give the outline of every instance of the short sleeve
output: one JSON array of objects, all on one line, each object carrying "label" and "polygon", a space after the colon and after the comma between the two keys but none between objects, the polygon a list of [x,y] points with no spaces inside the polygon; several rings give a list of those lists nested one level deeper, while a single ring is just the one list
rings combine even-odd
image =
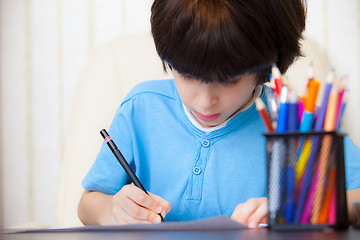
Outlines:
[{"label": "short sleeve", "polygon": [[[116,194],[125,184],[129,183],[126,173],[109,148],[106,142],[104,141],[94,163],[85,177],[82,182],[82,185],[85,190],[92,191],[96,191],[112,195]],[[124,157],[128,162],[131,165],[133,161],[132,147],[131,132],[129,124],[129,108],[131,109],[131,102],[126,104],[124,104],[119,107],[108,131],[110,136]]]},{"label": "short sleeve", "polygon": [[353,143],[353,142],[349,136],[348,136],[344,138],[345,161],[346,181],[347,190],[351,190],[355,189],[360,188],[360,147]]}]

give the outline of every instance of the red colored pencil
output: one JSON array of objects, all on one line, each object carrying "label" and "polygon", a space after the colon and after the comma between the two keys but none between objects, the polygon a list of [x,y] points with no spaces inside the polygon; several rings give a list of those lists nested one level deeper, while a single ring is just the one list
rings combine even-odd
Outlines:
[{"label": "red colored pencil", "polygon": [[257,97],[255,100],[256,108],[267,129],[269,132],[273,132],[274,130],[272,126],[270,118],[266,110],[266,108],[264,102],[260,99],[262,98]]}]

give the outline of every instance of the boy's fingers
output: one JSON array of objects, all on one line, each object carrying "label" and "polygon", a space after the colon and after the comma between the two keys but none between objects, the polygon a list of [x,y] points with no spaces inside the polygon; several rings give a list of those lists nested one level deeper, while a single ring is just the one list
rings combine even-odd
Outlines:
[{"label": "boy's fingers", "polygon": [[137,204],[146,208],[154,212],[155,213],[161,213],[163,210],[162,206],[154,199],[145,193],[144,191],[137,187],[133,185],[128,185],[126,191],[128,191],[127,195],[128,197],[129,198]]},{"label": "boy's fingers", "polygon": [[248,219],[250,215],[254,212],[257,206],[256,201],[256,199],[251,199],[246,202],[241,204],[238,204],[235,209],[234,212],[231,217],[232,219],[237,221],[243,224],[248,225]]},{"label": "boy's fingers", "polygon": [[264,223],[266,221],[266,217],[268,212],[268,206],[267,202],[263,202],[249,217],[248,222],[248,226],[251,228],[257,228],[259,224],[260,223]]},{"label": "boy's fingers", "polygon": [[171,209],[171,205],[170,203],[159,196],[151,193],[149,193],[151,197],[159,203],[162,207],[162,211],[160,213],[164,218]]},{"label": "boy's fingers", "polygon": [[250,199],[246,202],[238,205],[235,210],[231,217],[232,219],[241,223],[249,226],[250,227],[257,227],[261,220],[262,222],[264,218],[266,219],[268,209],[267,206],[267,198],[254,198]]},{"label": "boy's fingers", "polygon": [[[136,220],[145,220],[154,223],[161,223],[161,218],[159,215],[160,213],[163,218],[170,211],[171,207],[169,202],[156,195],[151,193],[150,192],[148,196],[144,191],[132,184],[128,184],[130,185],[125,185],[119,193],[122,192],[117,196],[115,196],[114,200],[123,210],[128,215]],[[116,202],[116,197],[118,199]],[[129,219],[126,220],[129,221]]]},{"label": "boy's fingers", "polygon": [[135,224],[142,223],[140,224],[150,223],[150,222],[145,220],[139,219],[134,218],[124,211],[124,209],[119,206],[113,210],[114,222],[116,224]]},{"label": "boy's fingers", "polygon": [[161,222],[161,220],[160,216],[151,210],[148,209],[138,204],[131,199],[129,198],[125,198],[120,202],[118,204],[119,208],[121,209],[119,215],[122,212],[126,213],[121,216],[125,218],[123,219],[129,223],[141,223],[145,221],[148,222],[152,223],[156,223]]}]

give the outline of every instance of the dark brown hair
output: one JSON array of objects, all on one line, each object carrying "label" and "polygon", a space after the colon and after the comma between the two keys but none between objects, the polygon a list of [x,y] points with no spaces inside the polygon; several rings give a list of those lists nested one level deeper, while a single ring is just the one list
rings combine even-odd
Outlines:
[{"label": "dark brown hair", "polygon": [[155,0],[151,9],[151,29],[157,51],[163,62],[165,71],[167,65],[182,74],[191,76],[206,82],[218,81],[225,82],[237,76],[247,72],[258,72],[258,84],[268,81],[272,63],[276,64],[283,74],[296,57],[300,56],[300,41],[305,25],[306,10],[304,0]]}]

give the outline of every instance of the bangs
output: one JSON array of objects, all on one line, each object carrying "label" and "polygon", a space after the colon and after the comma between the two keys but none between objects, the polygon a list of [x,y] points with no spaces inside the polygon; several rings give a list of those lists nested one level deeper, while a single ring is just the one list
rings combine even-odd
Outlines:
[{"label": "bangs", "polygon": [[[228,6],[226,1],[205,0],[191,1],[166,1],[160,10],[153,12],[152,17],[152,22],[157,16],[162,9],[161,15],[164,16],[163,21],[157,21],[157,24],[152,24],[152,31],[156,48],[158,53],[162,60],[180,73],[186,75],[200,79],[205,82],[211,82],[216,81],[223,82],[230,81],[232,78],[245,73],[260,72],[265,69],[268,71],[273,63],[277,62],[277,55],[276,46],[274,45],[275,37],[272,33],[272,28],[266,19],[253,18],[256,16],[266,16],[266,13],[262,14],[257,13],[263,9],[260,5],[255,7],[257,14],[255,14],[251,8],[244,11],[248,4],[242,4],[242,1],[235,1],[238,6]],[[238,9],[242,9],[241,13]],[[255,6],[257,1],[254,1]]]}]

